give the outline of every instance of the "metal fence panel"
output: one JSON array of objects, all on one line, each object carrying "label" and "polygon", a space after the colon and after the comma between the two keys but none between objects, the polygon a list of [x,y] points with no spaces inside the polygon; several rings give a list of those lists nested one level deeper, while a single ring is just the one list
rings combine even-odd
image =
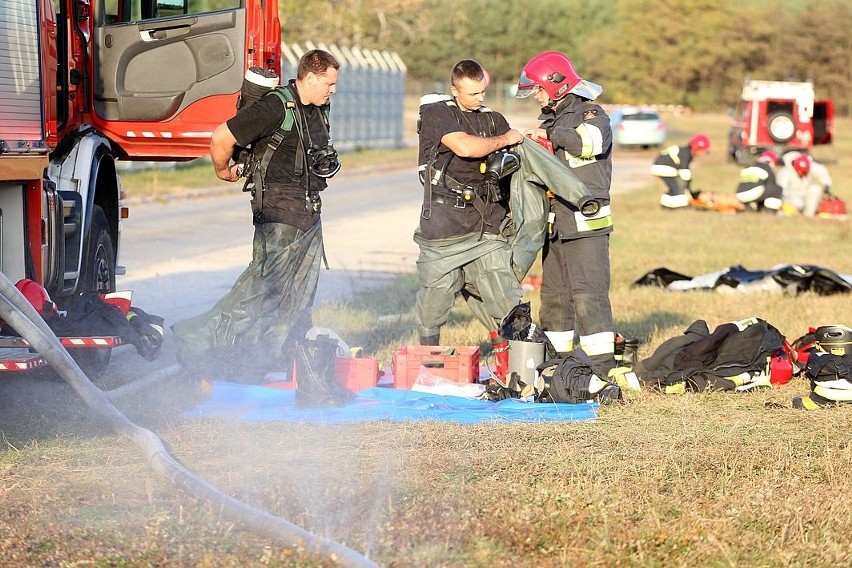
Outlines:
[{"label": "metal fence panel", "polygon": [[298,44],[282,44],[282,58],[281,81],[285,83],[295,77],[299,58],[308,50],[317,48],[326,50],[333,54],[340,64],[338,88],[332,99],[330,114],[332,126],[332,136],[335,147],[342,151],[367,148],[399,148],[404,146],[403,102],[405,94],[406,66],[396,53],[320,44],[315,45],[307,41],[304,47]]}]

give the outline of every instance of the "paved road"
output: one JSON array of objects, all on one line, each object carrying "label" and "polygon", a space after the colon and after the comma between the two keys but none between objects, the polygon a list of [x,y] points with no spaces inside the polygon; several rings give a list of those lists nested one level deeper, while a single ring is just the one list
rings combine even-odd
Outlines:
[{"label": "paved road", "polygon": [[[127,274],[118,278],[117,288],[134,290],[134,304],[151,313],[157,313],[175,321],[206,310],[227,291],[251,258],[252,228],[249,221],[248,195],[235,190],[209,197],[132,205],[130,216],[123,228],[120,261],[127,269]],[[420,191],[410,171],[391,171],[374,175],[341,175],[325,193],[323,217],[326,252],[330,270],[322,270],[319,300],[346,295],[354,284],[413,270],[416,247],[411,239],[419,211]]]}]

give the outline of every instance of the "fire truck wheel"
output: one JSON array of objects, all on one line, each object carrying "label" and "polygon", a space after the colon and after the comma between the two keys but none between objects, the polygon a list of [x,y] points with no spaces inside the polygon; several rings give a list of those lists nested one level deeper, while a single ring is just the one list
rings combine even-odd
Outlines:
[{"label": "fire truck wheel", "polygon": [[[115,268],[116,262],[115,247],[110,234],[106,216],[101,206],[95,205],[92,212],[92,222],[81,277],[79,289],[104,293],[115,291]],[[72,356],[84,372],[93,380],[100,376],[109,364],[111,353],[111,348],[83,348],[70,351]]]},{"label": "fire truck wheel", "polygon": [[785,143],[789,141],[794,137],[796,130],[796,126],[792,116],[788,111],[780,111],[772,114],[768,117],[767,129],[771,138],[778,143]]},{"label": "fire truck wheel", "polygon": [[81,272],[80,290],[95,291],[102,293],[115,292],[115,268],[116,262],[115,245],[110,234],[106,216],[101,206],[95,205],[92,212],[92,220],[87,247]]}]

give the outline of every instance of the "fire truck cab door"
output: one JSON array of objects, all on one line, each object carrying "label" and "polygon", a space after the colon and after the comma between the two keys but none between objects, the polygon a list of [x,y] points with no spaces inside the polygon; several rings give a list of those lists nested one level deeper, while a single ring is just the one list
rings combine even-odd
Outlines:
[{"label": "fire truck cab door", "polygon": [[93,79],[92,84],[92,123],[115,143],[120,157],[129,160],[182,160],[203,156],[208,152],[210,136],[215,126],[234,115],[238,92],[246,69],[251,66],[261,66],[279,70],[280,36],[277,0],[222,0],[216,3],[217,11],[205,7],[214,3],[201,3],[189,0],[111,0],[97,3],[96,26],[92,38]]}]

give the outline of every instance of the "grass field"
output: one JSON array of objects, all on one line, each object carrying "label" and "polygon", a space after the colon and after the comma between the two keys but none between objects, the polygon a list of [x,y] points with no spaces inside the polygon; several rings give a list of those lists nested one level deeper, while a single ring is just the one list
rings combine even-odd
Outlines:
[{"label": "grass field", "polygon": [[[383,566],[839,566],[852,564],[852,510],[846,500],[848,471],[852,470],[852,406],[807,412],[790,409],[791,397],[809,391],[804,380],[752,393],[711,393],[665,396],[648,391],[631,396],[628,402],[603,407],[597,420],[583,423],[467,426],[443,423],[367,423],[351,426],[188,420],[180,414],[203,394],[180,377],[120,403],[130,418],[158,433],[182,462],[231,495],[359,551]],[[0,566],[314,566],[334,563],[267,543],[155,476],[129,440],[110,434],[73,395],[65,393],[56,404],[11,409],[0,418],[3,444],[0,454]],[[814,325],[852,322],[850,296],[676,293],[630,285],[646,272],[661,265],[686,274],[701,274],[736,264],[758,270],[782,263],[819,264],[844,274],[852,273],[852,228],[848,221],[690,211],[662,212],[656,202],[661,189],[650,176],[648,186],[618,197],[613,206],[617,229],[612,238],[612,298],[617,331],[640,338],[642,357],[699,318],[711,326],[751,316],[764,318],[792,340]],[[385,290],[344,305],[320,305],[315,320],[388,363],[391,350],[413,339],[412,324],[380,317],[410,310],[416,282],[408,276]],[[714,153],[699,159],[695,172],[697,187],[733,193],[739,168],[725,160],[723,148],[727,118],[720,116],[669,117],[672,142],[684,142],[693,132],[705,131],[714,142]],[[819,150],[834,175],[836,193],[852,203],[852,120],[838,123],[836,145]],[[486,345],[484,331],[459,304],[444,337],[445,343]]]}]

